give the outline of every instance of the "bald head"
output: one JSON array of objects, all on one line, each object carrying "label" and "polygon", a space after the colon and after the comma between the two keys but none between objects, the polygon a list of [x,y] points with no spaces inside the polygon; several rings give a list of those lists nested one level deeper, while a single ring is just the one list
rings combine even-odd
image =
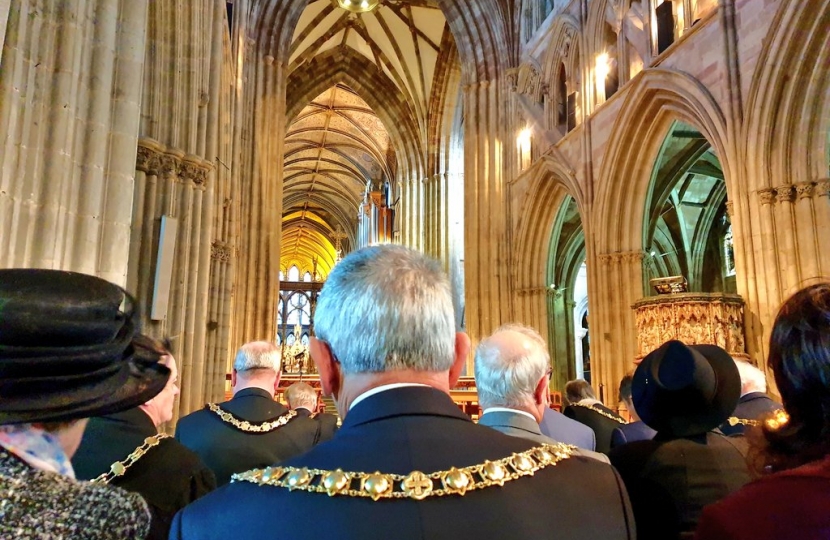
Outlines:
[{"label": "bald head", "polygon": [[475,375],[480,404],[485,409],[492,407],[505,407],[525,410],[529,407],[534,408],[539,404],[538,392],[541,380],[547,385],[547,373],[549,366],[549,357],[545,342],[539,334],[531,328],[516,324],[509,324],[499,328],[489,337],[480,342],[475,355]]}]

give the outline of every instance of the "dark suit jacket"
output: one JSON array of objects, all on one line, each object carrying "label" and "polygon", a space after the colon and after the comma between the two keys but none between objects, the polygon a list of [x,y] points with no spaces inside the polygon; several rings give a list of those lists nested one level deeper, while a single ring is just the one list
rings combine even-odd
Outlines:
[{"label": "dark suit jacket", "polygon": [[[318,430],[315,438],[313,444],[331,439],[338,427],[337,424],[338,417],[332,414],[326,413],[318,413],[312,418],[318,424]],[[312,416],[312,414],[308,409],[302,408],[296,408],[298,415],[308,418]]]},{"label": "dark suit jacket", "polygon": [[[762,392],[751,392],[741,397],[732,416],[742,419],[751,420],[756,420],[763,415],[782,408],[782,405],[774,401],[766,394]],[[739,423],[732,427],[727,421],[720,426],[720,430],[725,434],[729,436],[740,435],[744,434],[747,426]]]},{"label": "dark suit jacket", "polygon": [[[178,510],[217,487],[213,472],[201,461],[197,455],[170,437],[161,440],[157,446],[149,449],[141,458],[128,468],[125,475],[114,479],[111,484],[141,495],[149,504],[153,518],[148,539],[166,539],[174,515]],[[156,429],[148,415],[138,408],[123,412],[91,419],[86,427],[81,444],[71,460],[77,479],[89,480],[109,471],[111,464],[123,460],[143,443],[144,439],[157,433]]]},{"label": "dark suit jacket", "polygon": [[694,531],[703,507],[716,501],[737,490],[751,479],[744,457],[745,440],[726,437],[714,432],[696,437],[669,440],[661,439],[659,434],[652,440],[633,442],[614,449],[609,456],[622,477],[630,495],[637,525],[638,540],[671,540]]},{"label": "dark suit jacket", "polygon": [[784,539],[815,540],[830,538],[830,455],[821,460],[790,470],[769,475],[747,485],[727,498],[704,509],[697,530],[696,540],[780,540]]},{"label": "dark suit jacket", "polygon": [[[460,494],[421,500],[401,499],[373,501],[367,498],[333,496],[235,481],[178,513],[171,533],[171,540],[267,539],[381,539],[479,540],[486,538],[534,539],[555,537],[560,540],[634,539],[629,503],[621,482],[612,467],[588,458],[572,457],[526,477],[505,483],[503,487],[489,487]],[[334,438],[283,465],[355,472],[380,472],[405,475],[415,470],[429,473],[480,464],[532,448],[534,443],[473,424],[446,394],[428,387],[403,387],[371,395],[351,409]],[[264,524],[263,517],[279,512],[279,526]]]},{"label": "dark suit jacket", "polygon": [[594,451],[596,448],[596,438],[592,429],[585,425],[577,421],[567,417],[563,414],[553,409],[547,408],[540,423],[540,429],[543,434],[555,440],[570,444],[588,450]]},{"label": "dark suit jacket", "polygon": [[[322,433],[318,433],[319,425],[314,419],[298,416],[290,420],[287,424],[267,433],[254,433],[242,431],[222,421],[220,417],[206,407],[180,419],[177,424],[176,439],[197,453],[214,472],[219,486],[229,482],[232,474],[275,464],[307,451],[319,440],[324,440]],[[230,401],[219,404],[222,409],[242,420],[257,423],[273,420],[289,412],[285,406],[275,401],[267,391],[256,388],[239,390]]]},{"label": "dark suit jacket", "polygon": [[611,446],[611,435],[614,429],[625,423],[623,419],[613,411],[602,405],[595,405],[593,406],[620,419],[616,420],[607,417],[587,407],[574,404],[567,407],[563,412],[566,416],[575,420],[589,427],[594,431],[596,438],[596,451],[607,454],[610,450]]},{"label": "dark suit jacket", "polygon": [[641,421],[636,421],[626,424],[620,425],[612,431],[611,444],[612,449],[631,442],[653,439],[657,432]]}]

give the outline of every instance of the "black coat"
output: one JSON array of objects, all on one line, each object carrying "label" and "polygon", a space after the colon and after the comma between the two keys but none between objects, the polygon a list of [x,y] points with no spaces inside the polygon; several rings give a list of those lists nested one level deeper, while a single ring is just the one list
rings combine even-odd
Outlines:
[{"label": "black coat", "polygon": [[637,441],[612,449],[609,458],[625,482],[634,511],[639,540],[675,540],[683,533],[690,534],[694,531],[703,507],[719,500],[738,489],[751,479],[744,457],[746,446],[742,439],[731,439],[715,432],[689,438],[665,439],[659,434],[652,440]]},{"label": "black coat", "polygon": [[[178,513],[171,531],[171,540],[268,539],[428,539],[433,540],[534,539],[555,537],[560,540],[634,539],[630,506],[620,479],[611,466],[587,457],[572,457],[557,464],[505,484],[454,495],[427,498],[419,502],[411,499],[372,499],[307,492],[235,481]],[[353,407],[332,440],[283,465],[355,472],[380,472],[405,475],[415,470],[429,473],[480,464],[535,447],[535,442],[508,436],[470,421],[446,394],[432,388],[406,387],[379,392]],[[274,516],[275,523],[269,522],[267,516]]]},{"label": "black coat", "polygon": [[613,430],[619,427],[625,423],[623,419],[612,410],[599,404],[592,406],[617,419],[610,418],[587,407],[573,404],[564,409],[563,414],[589,427],[594,431],[596,438],[596,451],[607,455],[611,448],[611,439]]},{"label": "black coat", "polygon": [[[141,495],[148,502],[152,515],[152,523],[148,539],[166,539],[173,516],[182,508],[217,487],[214,475],[195,453],[186,448],[172,438],[164,438],[156,446],[151,448],[120,477],[116,477],[110,484]],[[123,460],[145,441],[147,437],[157,434],[156,428],[148,415],[137,407],[124,412],[90,419],[83,436],[82,442],[71,461],[77,478],[85,480],[93,479],[108,471],[114,462]]]},{"label": "black coat", "polygon": [[[782,408],[782,405],[774,401],[766,394],[762,392],[751,392],[741,397],[732,416],[740,419],[749,420],[756,420],[761,416]],[[720,430],[725,434],[729,436],[740,435],[744,434],[747,425],[738,423],[732,427],[728,421],[720,426]]]},{"label": "black coat", "polygon": [[[266,433],[245,432],[223,421],[216,413],[205,408],[179,419],[176,430],[176,439],[197,453],[214,472],[219,486],[228,483],[233,474],[278,463],[305,452],[319,441],[324,440],[320,424],[312,418],[297,416],[284,425]],[[267,391],[256,388],[247,388],[237,392],[230,401],[219,404],[220,408],[241,420],[258,423],[274,420],[289,412],[285,406],[275,401]]]},{"label": "black coat", "polygon": [[[313,440],[313,444],[329,440],[332,438],[338,427],[337,425],[338,417],[329,413],[318,413],[313,416],[313,420],[318,424],[318,429]],[[308,409],[302,408],[296,409],[298,416],[308,417],[312,417],[312,413]]]}]

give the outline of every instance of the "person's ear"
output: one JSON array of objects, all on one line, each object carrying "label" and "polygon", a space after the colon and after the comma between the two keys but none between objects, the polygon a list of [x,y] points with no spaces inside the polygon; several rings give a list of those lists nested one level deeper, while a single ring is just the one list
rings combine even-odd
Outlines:
[{"label": "person's ear", "polygon": [[316,366],[320,376],[322,392],[323,396],[328,397],[332,396],[340,390],[340,366],[333,354],[328,344],[312,336],[309,341],[309,352]]},{"label": "person's ear", "polygon": [[453,388],[456,384],[462,373],[466,364],[467,358],[471,348],[471,342],[469,336],[463,332],[457,332],[455,339],[455,359],[449,371],[449,387]]},{"label": "person's ear", "polygon": [[235,388],[237,384],[237,379],[238,375],[236,369],[233,369],[231,375],[231,388]]},{"label": "person's ear", "polygon": [[550,396],[549,391],[549,381],[546,373],[545,375],[542,376],[534,390],[534,401],[537,405],[542,404],[549,407]]},{"label": "person's ear", "polygon": [[276,395],[279,385],[281,378],[281,370],[277,370],[274,386],[274,394]]}]

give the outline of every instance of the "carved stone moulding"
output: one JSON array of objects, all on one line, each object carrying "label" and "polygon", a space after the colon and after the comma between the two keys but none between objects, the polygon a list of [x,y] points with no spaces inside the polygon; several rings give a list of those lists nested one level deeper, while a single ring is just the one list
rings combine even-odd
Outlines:
[{"label": "carved stone moulding", "polygon": [[211,246],[211,259],[226,263],[230,262],[233,252],[232,248],[228,245],[221,242],[213,242]]},{"label": "carved stone moulding", "polygon": [[137,152],[136,169],[150,175],[162,175],[168,177],[176,177],[180,180],[193,182],[197,187],[205,188],[207,179],[214,166],[211,162],[194,155],[187,155],[181,150],[167,147],[154,139],[144,137],[139,139]]},{"label": "carved stone moulding", "polygon": [[676,339],[688,344],[715,344],[726,350],[734,358],[749,359],[746,351],[744,329],[744,301],[739,295],[715,293],[678,293],[680,294],[662,295],[641,299],[631,306],[635,313],[638,349],[635,363],[639,363],[645,356],[668,340]]}]

